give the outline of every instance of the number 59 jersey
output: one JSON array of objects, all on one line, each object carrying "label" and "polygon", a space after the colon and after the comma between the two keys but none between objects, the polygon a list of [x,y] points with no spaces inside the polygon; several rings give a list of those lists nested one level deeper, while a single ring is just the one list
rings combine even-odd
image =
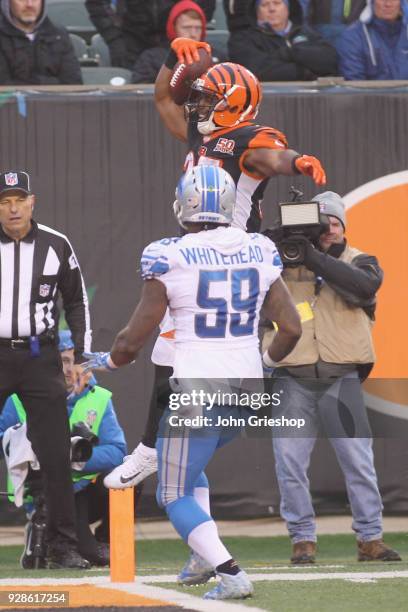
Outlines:
[{"label": "number 59 jersey", "polygon": [[239,228],[219,227],[213,230],[186,235],[181,238],[171,238],[152,243],[144,250],[141,260],[142,277],[146,280],[156,278],[165,284],[171,316],[174,322],[176,351],[173,375],[186,378],[197,377],[253,377],[262,376],[258,335],[259,314],[266,294],[272,284],[281,274],[282,266],[278,252],[273,242],[259,234],[248,234]]}]

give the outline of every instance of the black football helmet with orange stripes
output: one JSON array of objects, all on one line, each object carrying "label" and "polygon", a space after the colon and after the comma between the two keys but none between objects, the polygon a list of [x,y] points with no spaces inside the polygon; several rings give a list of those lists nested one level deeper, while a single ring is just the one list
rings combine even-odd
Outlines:
[{"label": "black football helmet with orange stripes", "polygon": [[213,66],[193,82],[189,98],[185,106],[189,120],[197,121],[199,133],[209,134],[218,129],[237,126],[242,122],[256,118],[262,97],[262,90],[259,82],[253,73],[246,68],[238,64],[225,62]]}]

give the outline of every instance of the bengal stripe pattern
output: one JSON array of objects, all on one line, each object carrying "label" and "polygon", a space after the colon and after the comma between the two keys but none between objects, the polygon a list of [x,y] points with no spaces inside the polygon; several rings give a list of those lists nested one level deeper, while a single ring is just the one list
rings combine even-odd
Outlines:
[{"label": "bengal stripe pattern", "polygon": [[207,71],[203,78],[204,82],[204,89],[218,94],[228,99],[228,104],[231,109],[236,107],[238,115],[251,108],[250,114],[245,116],[246,119],[255,114],[261,101],[261,88],[258,79],[246,68],[238,64],[226,62],[214,66]]}]

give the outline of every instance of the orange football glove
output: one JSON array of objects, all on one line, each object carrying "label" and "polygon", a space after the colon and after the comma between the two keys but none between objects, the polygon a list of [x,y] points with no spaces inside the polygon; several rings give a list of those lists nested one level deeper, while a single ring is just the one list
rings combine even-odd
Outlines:
[{"label": "orange football glove", "polygon": [[180,37],[175,39],[171,43],[171,47],[176,54],[179,62],[182,62],[187,64],[191,64],[200,60],[197,50],[200,48],[204,48],[211,55],[211,47],[207,42],[196,41],[192,39]]},{"label": "orange football glove", "polygon": [[315,157],[306,155],[303,155],[295,160],[294,164],[296,168],[301,174],[311,176],[317,185],[322,185],[326,184],[326,175],[324,170],[319,160]]}]

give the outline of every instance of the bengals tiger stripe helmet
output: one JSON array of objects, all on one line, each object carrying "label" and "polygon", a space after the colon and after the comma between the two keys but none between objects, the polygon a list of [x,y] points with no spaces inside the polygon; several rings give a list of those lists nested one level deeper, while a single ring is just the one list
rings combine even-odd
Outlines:
[{"label": "bengals tiger stripe helmet", "polygon": [[214,65],[204,74],[193,82],[189,99],[186,105],[186,109],[190,120],[197,121],[199,133],[210,134],[215,130],[227,127],[234,127],[246,120],[254,119],[257,115],[262,96],[260,83],[253,73],[246,68],[238,64],[227,62]]}]

